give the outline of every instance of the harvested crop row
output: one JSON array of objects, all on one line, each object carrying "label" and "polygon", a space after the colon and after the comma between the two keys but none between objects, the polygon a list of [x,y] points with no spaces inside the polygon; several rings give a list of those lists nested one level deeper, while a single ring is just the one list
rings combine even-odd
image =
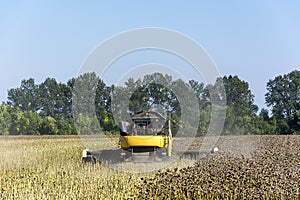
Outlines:
[{"label": "harvested crop row", "polygon": [[143,184],[139,187],[141,198],[146,196],[155,199],[161,199],[176,198],[180,199],[203,198],[208,199],[215,198],[254,199],[273,198],[278,199],[282,198],[297,199],[300,197],[300,136],[250,136],[242,137],[221,137],[218,145],[223,151],[216,155],[211,155],[204,159],[200,160],[192,166],[180,169],[168,169],[157,173],[153,178],[143,179]]}]

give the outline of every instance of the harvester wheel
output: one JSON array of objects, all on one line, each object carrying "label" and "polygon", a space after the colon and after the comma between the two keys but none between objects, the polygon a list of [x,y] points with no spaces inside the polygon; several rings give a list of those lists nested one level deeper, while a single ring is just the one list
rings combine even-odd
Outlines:
[{"label": "harvester wheel", "polygon": [[96,163],[96,160],[94,156],[91,156],[83,158],[83,162],[86,163],[90,162],[95,163]]}]

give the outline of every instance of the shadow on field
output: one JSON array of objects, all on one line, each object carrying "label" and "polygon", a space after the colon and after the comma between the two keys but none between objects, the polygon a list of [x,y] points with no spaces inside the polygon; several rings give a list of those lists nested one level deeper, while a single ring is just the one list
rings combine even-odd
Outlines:
[{"label": "shadow on field", "polygon": [[123,161],[123,157],[122,159],[121,156],[122,150],[121,149],[118,149],[114,150],[104,150],[92,151],[88,151],[86,152],[86,156],[83,156],[83,161],[86,162],[93,162],[110,163],[118,163]]}]

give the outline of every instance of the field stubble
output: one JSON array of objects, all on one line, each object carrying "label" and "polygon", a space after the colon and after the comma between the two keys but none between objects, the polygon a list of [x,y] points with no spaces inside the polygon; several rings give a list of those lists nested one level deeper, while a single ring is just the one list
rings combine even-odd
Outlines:
[{"label": "field stubble", "polygon": [[[144,184],[140,189],[141,196],[146,195],[164,199],[172,198],[185,199],[197,199],[201,198],[206,199],[300,199],[300,136],[232,136],[220,137],[217,146],[221,149],[219,153],[210,155],[205,158],[198,161],[192,166],[180,169],[172,169],[159,172],[153,177],[144,180]],[[197,138],[194,142],[191,148],[198,148],[203,138]],[[180,139],[177,144],[180,146]]]},{"label": "field stubble", "polygon": [[130,198],[135,194],[136,189],[133,184],[140,179],[136,176],[138,175],[118,172],[100,164],[84,164],[81,160],[81,153],[84,148],[79,137],[36,137],[32,138],[28,137],[1,137],[0,142],[1,161],[0,168],[1,175],[0,178],[0,199],[113,199]]}]

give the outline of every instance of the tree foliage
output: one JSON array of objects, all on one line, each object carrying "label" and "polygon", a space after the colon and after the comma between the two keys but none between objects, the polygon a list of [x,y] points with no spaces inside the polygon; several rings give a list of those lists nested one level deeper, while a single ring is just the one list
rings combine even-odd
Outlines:
[{"label": "tree foliage", "polygon": [[214,84],[205,84],[192,79],[187,83],[180,80],[173,80],[171,76],[158,73],[147,75],[140,79],[129,78],[122,86],[107,85],[94,73],[87,73],[71,79],[65,83],[59,83],[53,78],[48,78],[40,84],[36,84],[34,79],[22,80],[20,87],[8,90],[8,101],[0,106],[0,134],[4,135],[73,134],[85,134],[98,133],[102,131],[118,131],[118,121],[125,120],[130,120],[131,115],[143,110],[157,110],[173,121],[172,127],[175,134],[186,136],[191,136],[195,135],[202,136],[206,135],[211,122],[211,116],[215,114],[216,110],[212,110],[213,105],[218,105],[218,109],[226,109],[226,117],[222,133],[226,135],[249,134],[283,134],[300,133],[300,71],[295,70],[287,74],[281,75],[269,80],[267,84],[267,92],[265,96],[266,104],[270,109],[271,113],[263,107],[258,114],[258,107],[254,103],[254,97],[247,82],[242,80],[237,76],[230,76],[219,77]]},{"label": "tree foliage", "polygon": [[35,83],[34,79],[31,78],[27,80],[23,80],[22,79],[20,88],[16,88],[8,90],[8,103],[9,105],[14,107],[18,107],[23,111],[31,111],[35,112],[39,110],[40,108],[40,97],[38,93],[38,87]]},{"label": "tree foliage", "polygon": [[300,71],[295,70],[287,74],[278,76],[273,79],[269,80],[267,84],[267,89],[268,91],[265,96],[266,105],[271,107],[272,112],[273,116],[278,122],[278,132],[286,134],[296,132],[300,133],[300,127],[298,122],[299,118],[298,117],[300,109]]},{"label": "tree foliage", "polygon": [[0,106],[0,133],[2,133],[4,135],[9,135],[9,132],[12,122],[11,116],[9,112],[9,106],[5,104],[1,105]]}]

